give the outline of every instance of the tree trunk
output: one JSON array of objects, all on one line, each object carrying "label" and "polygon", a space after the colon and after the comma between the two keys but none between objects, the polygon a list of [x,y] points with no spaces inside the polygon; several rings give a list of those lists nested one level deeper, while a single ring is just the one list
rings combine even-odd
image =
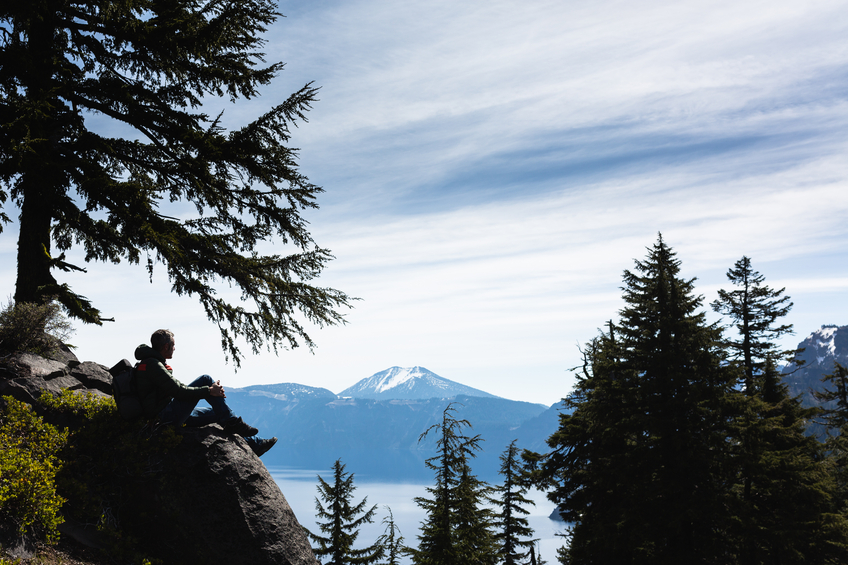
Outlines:
[{"label": "tree trunk", "polygon": [[52,217],[50,199],[45,196],[42,184],[45,179],[33,178],[33,174],[27,174],[21,185],[23,194],[20,218],[20,230],[18,242],[17,267],[17,278],[14,298],[16,302],[39,302],[42,296],[39,290],[46,285],[55,285],[56,281],[50,272],[50,232]]},{"label": "tree trunk", "polygon": [[31,114],[28,120],[28,138],[24,142],[27,150],[22,159],[21,168],[24,172],[17,190],[21,206],[17,261],[17,278],[14,298],[16,302],[39,302],[43,296],[41,289],[46,285],[55,285],[56,281],[50,272],[51,226],[57,201],[56,194],[63,189],[63,172],[57,169],[57,145],[62,137],[60,122],[55,112],[64,105],[52,91],[53,84],[55,37],[55,11],[47,10],[41,19],[33,19],[30,28],[26,30],[29,37],[27,53],[27,69],[22,81],[26,93],[27,109]]}]

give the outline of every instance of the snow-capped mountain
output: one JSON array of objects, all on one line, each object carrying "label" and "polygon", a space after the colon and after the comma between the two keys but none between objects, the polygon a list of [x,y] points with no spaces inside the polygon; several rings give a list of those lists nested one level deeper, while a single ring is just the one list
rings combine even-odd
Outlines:
[{"label": "snow-capped mountain", "polygon": [[461,394],[466,396],[497,398],[496,396],[485,392],[444,378],[422,367],[417,366],[410,368],[392,367],[362,380],[340,393],[339,397],[363,398],[385,400],[416,400],[434,398],[451,398]]},{"label": "snow-capped mountain", "polygon": [[833,373],[836,361],[848,366],[848,326],[823,325],[820,329],[816,330],[797,346],[804,350],[795,356],[805,362],[799,367],[793,363],[783,368],[784,380],[787,384],[792,395],[802,395],[805,405],[815,405],[816,402],[810,393],[810,389],[819,390],[823,389],[822,376]]}]

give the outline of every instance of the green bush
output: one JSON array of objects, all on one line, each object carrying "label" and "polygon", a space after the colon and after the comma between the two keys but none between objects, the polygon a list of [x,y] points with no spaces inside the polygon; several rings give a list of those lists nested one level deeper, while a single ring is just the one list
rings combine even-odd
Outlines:
[{"label": "green bush", "polygon": [[38,400],[45,409],[70,425],[70,436],[59,454],[64,462],[62,469],[57,478],[58,492],[68,499],[62,510],[67,517],[85,523],[96,523],[110,554],[136,564],[144,558],[139,542],[132,532],[144,531],[153,493],[161,492],[167,479],[161,472],[161,460],[163,455],[183,439],[169,425],[152,435],[144,421],[126,422],[118,416],[113,399],[88,393],[82,394],[64,390],[57,398],[45,392]]},{"label": "green bush", "polygon": [[61,466],[56,453],[64,446],[68,436],[67,431],[61,432],[34,414],[30,406],[10,397],[4,397],[0,403],[0,524],[12,528],[22,535],[29,535],[51,541],[58,537],[57,526],[64,521],[60,513],[64,499],[56,493],[56,475]]},{"label": "green bush", "polygon": [[152,434],[143,421],[127,422],[118,417],[113,398],[67,390],[55,397],[45,391],[39,399],[38,411],[50,422],[61,422],[62,432],[35,414],[32,407],[9,397],[0,398],[0,529],[51,542],[58,538],[58,526],[67,517],[86,524],[96,523],[110,554],[127,562],[151,563],[133,532],[144,532],[155,518],[155,504],[151,508],[151,495],[167,489],[167,479],[161,472],[162,456],[183,439],[170,426]]},{"label": "green bush", "polygon": [[51,301],[42,304],[24,303],[15,303],[11,300],[0,312],[0,351],[11,352],[25,351],[41,355],[48,354],[59,343],[66,341],[72,333],[72,326],[64,316],[58,303]]}]

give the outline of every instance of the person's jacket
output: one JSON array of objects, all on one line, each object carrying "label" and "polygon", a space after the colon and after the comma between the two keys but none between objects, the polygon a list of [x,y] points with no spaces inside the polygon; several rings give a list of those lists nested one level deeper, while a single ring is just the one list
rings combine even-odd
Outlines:
[{"label": "person's jacket", "polygon": [[154,418],[163,410],[172,399],[185,400],[193,400],[206,399],[210,397],[209,388],[205,386],[197,387],[188,387],[174,378],[171,367],[166,364],[166,360],[155,350],[151,346],[142,344],[135,349],[135,358],[140,362],[135,368],[135,380],[139,398],[140,397],[145,417]]}]

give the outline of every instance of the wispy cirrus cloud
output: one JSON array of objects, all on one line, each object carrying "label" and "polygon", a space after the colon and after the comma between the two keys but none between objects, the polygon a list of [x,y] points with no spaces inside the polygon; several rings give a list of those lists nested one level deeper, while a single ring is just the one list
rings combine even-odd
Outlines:
[{"label": "wispy cirrus cloud", "polygon": [[[683,261],[684,276],[699,276],[698,288],[708,303],[726,282],[724,272],[745,254],[775,287],[786,286],[796,305],[789,319],[803,335],[823,323],[847,323],[848,166],[845,135],[848,117],[848,1],[576,2],[518,1],[401,3],[378,0],[281,2],[284,18],[268,31],[267,59],[287,61],[287,68],[259,98],[234,106],[209,104],[210,115],[226,107],[225,124],[240,124],[313,79],[322,89],[308,123],[292,131],[304,173],[326,189],[319,211],[308,213],[316,240],[338,256],[318,282],[363,298],[349,314],[349,326],[312,332],[319,346],[314,355],[304,352],[250,356],[232,384],[292,381],[338,390],[391,365],[422,365],[442,375],[502,396],[551,403],[568,392],[567,368],[580,364],[578,347],[620,309],[620,277],[661,233]],[[74,280],[75,289],[112,307],[119,319],[109,332],[82,327],[78,340],[83,357],[94,358],[104,346],[114,351],[163,324],[182,334],[179,363],[213,373],[221,362],[216,334],[195,304],[168,295],[167,280],[148,285],[144,272],[104,266]],[[158,305],[151,311],[121,299],[128,291]],[[0,248],[1,258],[11,257],[12,248]]]}]

